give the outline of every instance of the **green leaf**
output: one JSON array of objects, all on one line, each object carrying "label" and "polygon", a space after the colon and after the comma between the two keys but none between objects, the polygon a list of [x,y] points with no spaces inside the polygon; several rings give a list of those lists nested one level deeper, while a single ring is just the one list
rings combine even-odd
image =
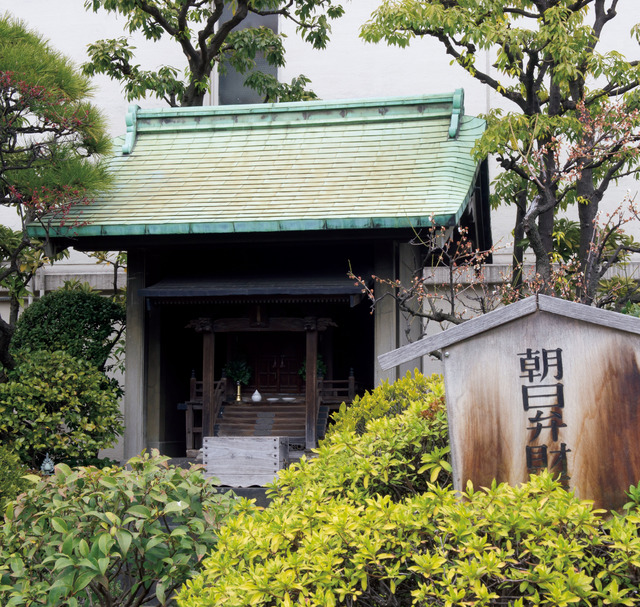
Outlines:
[{"label": "green leaf", "polygon": [[160,604],[160,605],[164,605],[166,603],[165,588],[165,584],[161,581],[157,583],[156,588],[156,596]]},{"label": "green leaf", "polygon": [[62,534],[68,534],[68,528],[66,522],[62,519],[58,517],[52,517],[51,520],[51,524],[55,531]]},{"label": "green leaf", "polygon": [[180,501],[173,501],[168,503],[167,503],[164,510],[166,514],[174,512],[180,512],[187,508],[187,503]]},{"label": "green leaf", "polygon": [[76,542],[76,538],[75,534],[69,534],[65,539],[62,545],[61,551],[64,555],[68,556],[72,556],[74,547]]},{"label": "green leaf", "polygon": [[114,488],[118,486],[118,482],[117,479],[110,477],[104,477],[104,476],[99,479],[99,483],[103,486],[109,488]]},{"label": "green leaf", "polygon": [[100,551],[103,555],[107,555],[112,544],[113,540],[108,533],[102,533],[98,538],[97,544]]},{"label": "green leaf", "polygon": [[74,561],[68,558],[67,558],[62,557],[55,560],[54,571],[74,566]]},{"label": "green leaf", "polygon": [[126,512],[130,515],[139,518],[149,518],[151,515],[151,510],[147,507],[143,505],[133,505],[128,508]]},{"label": "green leaf", "polygon": [[96,574],[92,572],[86,572],[86,571],[79,574],[76,579],[73,588],[73,590],[76,594],[85,588],[96,578]]},{"label": "green leaf", "polygon": [[125,530],[118,530],[116,533],[116,540],[120,548],[121,553],[123,557],[127,555],[133,539],[131,533]]},{"label": "green leaf", "polygon": [[15,576],[20,577],[24,574],[25,568],[22,559],[16,556],[9,559],[9,565],[11,569]]},{"label": "green leaf", "polygon": [[90,552],[89,546],[87,542],[83,537],[79,542],[78,545],[78,551],[80,555],[86,558],[89,556]]},{"label": "green leaf", "polygon": [[109,567],[110,561],[111,560],[107,557],[103,558],[98,558],[97,563],[98,569],[101,574],[101,575],[105,576],[108,569]]}]

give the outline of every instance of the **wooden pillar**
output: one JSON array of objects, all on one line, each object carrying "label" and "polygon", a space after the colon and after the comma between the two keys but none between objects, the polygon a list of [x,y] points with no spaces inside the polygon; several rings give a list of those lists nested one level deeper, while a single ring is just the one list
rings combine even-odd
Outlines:
[{"label": "wooden pillar", "polygon": [[354,369],[350,368],[348,380],[348,395],[349,401],[353,401],[355,397],[356,388],[355,384],[355,380]]},{"label": "wooden pillar", "polygon": [[127,291],[126,367],[124,416],[125,420],[124,449],[124,458],[128,459],[139,454],[146,447],[145,358],[145,304],[144,299],[139,292],[145,285],[145,257],[144,252],[131,249],[128,253]]},{"label": "wooden pillar", "polygon": [[[412,279],[421,271],[420,266],[420,258],[421,248],[409,243],[401,243],[398,248],[398,276],[400,281],[406,285],[411,284]],[[418,315],[411,317],[407,314],[403,313],[398,313],[397,321],[398,323],[398,341],[396,347],[400,347],[419,340],[423,332],[424,322]],[[422,357],[416,357],[416,358],[398,366],[398,378],[404,377],[407,372],[413,372],[416,368],[423,373]],[[414,304],[414,311],[419,312],[419,304]],[[406,329],[410,327],[410,333],[407,335]]]},{"label": "wooden pillar", "polygon": [[214,383],[215,379],[214,372],[215,333],[211,330],[203,333],[203,401],[202,416],[203,438],[206,436],[211,437],[214,433],[214,427],[215,421],[212,414]]},{"label": "wooden pillar", "polygon": [[317,370],[318,348],[318,337],[317,324],[309,322],[306,326],[306,361],[305,365],[306,373],[306,425],[305,440],[307,449],[315,448],[317,444]]},{"label": "wooden pillar", "polygon": [[163,397],[164,391],[162,375],[161,310],[159,306],[151,306],[147,313],[146,383],[145,409],[146,413],[146,436],[145,445],[147,449],[158,448],[162,454],[166,453],[165,444],[167,439],[165,425],[165,408],[166,404]]},{"label": "wooden pillar", "polygon": [[[374,317],[374,382],[376,386],[386,380],[392,383],[397,379],[397,367],[386,370],[382,369],[377,359],[378,355],[395,350],[398,346],[398,319],[396,303],[392,296],[384,297],[385,293],[391,295],[393,290],[391,286],[382,284],[376,284],[376,296],[377,300]],[[376,276],[396,277],[395,248],[394,244],[384,244],[376,247],[375,253],[374,272]]]}]

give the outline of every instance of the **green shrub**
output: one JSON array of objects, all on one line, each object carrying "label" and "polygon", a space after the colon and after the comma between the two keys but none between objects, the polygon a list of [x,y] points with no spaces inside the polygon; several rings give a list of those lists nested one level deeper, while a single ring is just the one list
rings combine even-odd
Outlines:
[{"label": "green shrub", "polygon": [[101,370],[105,370],[106,363],[113,349],[118,342],[125,323],[126,313],[124,305],[96,293],[77,290],[61,290],[50,293],[33,303],[23,312],[18,321],[11,345],[12,352],[16,353],[21,350],[64,350],[76,358],[86,360]]},{"label": "green shrub", "polygon": [[[532,477],[529,483],[515,488],[505,484],[475,491],[470,485],[462,497],[450,487],[446,423],[440,387],[436,386],[422,400],[411,398],[404,412],[394,414],[394,403],[380,403],[374,389],[371,402],[385,415],[379,419],[354,413],[321,444],[316,458],[284,471],[272,489],[273,503],[263,511],[247,503],[221,530],[218,544],[204,563],[203,571],[185,584],[178,595],[179,607],[304,605],[309,607],[340,605],[384,606],[523,605],[635,605],[639,603],[640,539],[638,535],[640,488],[633,490],[629,515],[606,519],[587,502],[580,502],[547,473]],[[365,431],[359,436],[352,421],[367,418]],[[411,392],[410,379],[402,380]]]},{"label": "green shrub", "polygon": [[155,600],[161,605],[169,605],[175,589],[200,567],[201,558],[215,545],[218,527],[233,508],[233,499],[218,492],[213,481],[204,477],[201,467],[187,470],[168,466],[167,459],[154,453],[129,460],[130,470],[118,467],[100,470],[92,467],[72,469],[63,464],[57,466],[54,476],[43,479],[31,477],[34,484],[18,501],[9,503],[4,524],[0,528],[0,604],[6,607],[22,605],[42,605],[50,607],[107,606],[128,607],[148,604]]},{"label": "green shrub", "polygon": [[413,375],[408,372],[404,378],[399,379],[391,384],[387,380],[371,392],[367,392],[361,397],[357,396],[348,408],[344,403],[335,417],[333,425],[328,428],[327,435],[345,429],[353,430],[359,435],[364,434],[368,421],[382,417],[391,417],[403,411],[413,402],[419,402],[428,399],[432,402],[437,398],[444,406],[444,383],[441,375],[424,376],[416,370]]},{"label": "green shrub", "polygon": [[12,500],[27,487],[27,481],[23,477],[28,471],[26,467],[22,464],[19,457],[8,446],[0,446],[0,517],[7,501]]},{"label": "green shrub", "polygon": [[56,462],[63,461],[74,463],[96,457],[99,450],[114,445],[118,436],[123,430],[118,401],[119,392],[97,368],[87,362],[77,359],[62,351],[54,352],[22,352],[17,361],[17,366],[10,374],[8,383],[0,384],[0,440],[4,444],[9,443],[24,463],[33,468],[39,467],[47,451]]}]

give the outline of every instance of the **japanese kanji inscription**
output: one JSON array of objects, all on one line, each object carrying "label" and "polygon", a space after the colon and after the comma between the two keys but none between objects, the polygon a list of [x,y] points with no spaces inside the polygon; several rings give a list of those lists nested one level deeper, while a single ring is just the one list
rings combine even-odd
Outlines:
[{"label": "japanese kanji inscription", "polygon": [[469,479],[476,486],[489,486],[494,480],[516,484],[526,481],[530,475],[547,468],[581,498],[593,500],[597,507],[619,509],[627,500],[624,492],[640,481],[640,319],[543,296],[536,296],[472,320],[460,326],[380,357],[383,367],[438,349],[443,355],[454,481],[454,485],[462,490]]}]

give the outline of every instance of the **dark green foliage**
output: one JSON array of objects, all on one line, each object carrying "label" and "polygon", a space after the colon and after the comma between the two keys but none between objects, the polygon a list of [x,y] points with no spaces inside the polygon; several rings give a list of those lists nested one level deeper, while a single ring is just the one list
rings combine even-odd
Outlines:
[{"label": "dark green foliage", "polygon": [[37,351],[23,353],[17,357],[18,362],[7,383],[0,384],[0,441],[4,444],[10,444],[24,463],[33,468],[39,467],[47,451],[56,462],[64,461],[78,463],[97,456],[99,450],[112,446],[123,429],[119,407],[119,390],[109,382],[105,375],[88,362],[77,359],[63,351],[53,352]]},{"label": "dark green foliage", "polygon": [[0,447],[0,517],[3,513],[6,502],[13,499],[27,487],[27,481],[23,477],[28,471],[21,462],[19,457],[8,447],[4,445]]},{"label": "dark green foliage", "polygon": [[76,358],[85,360],[103,371],[111,352],[118,341],[122,332],[126,316],[124,305],[113,301],[98,294],[81,290],[59,290],[46,295],[29,306],[21,316],[17,324],[12,343],[13,353],[23,349],[38,350],[64,350]]},{"label": "dark green foliage", "polygon": [[231,360],[223,367],[223,374],[230,380],[235,383],[239,382],[241,384],[247,386],[251,378],[251,370],[248,364],[245,360]]},{"label": "dark green foliage", "polygon": [[167,465],[167,459],[156,454],[145,454],[129,461],[130,469],[116,467],[99,470],[92,467],[72,469],[63,464],[56,467],[55,476],[46,478],[30,477],[33,484],[19,501],[8,504],[5,523],[0,528],[0,604],[4,607],[23,605],[41,605],[49,607],[137,607],[141,605],[170,605],[173,591],[200,567],[201,558],[215,545],[217,528],[233,508],[233,499],[218,492],[215,482],[204,477],[202,468],[181,469]]},{"label": "dark green foliage", "polygon": [[[347,426],[357,419],[344,417],[318,450],[317,457],[283,472],[272,490],[273,502],[264,511],[248,504],[221,529],[219,541],[200,574],[185,584],[178,597],[179,607],[244,606],[383,606],[542,605],[556,606],[637,605],[640,600],[638,588],[640,564],[639,509],[640,486],[633,491],[628,515],[606,519],[587,502],[580,502],[547,473],[532,477],[529,483],[515,488],[505,484],[475,491],[470,484],[463,496],[451,489],[446,441],[447,429],[440,388],[427,393],[424,399],[411,398],[404,411],[387,417],[394,404],[374,403],[384,417],[368,420],[362,436]],[[389,386],[372,391],[372,404]],[[410,379],[404,378],[405,388],[411,392]]]},{"label": "dark green foliage", "polygon": [[111,459],[107,457],[101,457],[97,456],[93,457],[82,456],[78,458],[72,458],[70,457],[65,460],[66,464],[72,467],[77,466],[92,466],[101,469],[116,466],[118,466],[122,463],[118,460]]},{"label": "dark green foliage", "polygon": [[[0,286],[8,291],[10,308],[6,317],[0,319],[0,364],[11,369],[14,363],[9,352],[9,344],[21,304],[27,294],[28,285],[38,268],[61,257],[63,253],[53,255],[47,241],[50,223],[56,220],[73,230],[73,221],[68,216],[73,207],[86,203],[110,185],[112,179],[101,159],[113,147],[102,116],[88,101],[91,91],[90,79],[77,72],[72,62],[55,50],[41,37],[7,15],[0,17],[0,205],[14,212],[8,216],[21,218],[17,231],[0,225]],[[37,224],[38,236],[33,231]]]}]

